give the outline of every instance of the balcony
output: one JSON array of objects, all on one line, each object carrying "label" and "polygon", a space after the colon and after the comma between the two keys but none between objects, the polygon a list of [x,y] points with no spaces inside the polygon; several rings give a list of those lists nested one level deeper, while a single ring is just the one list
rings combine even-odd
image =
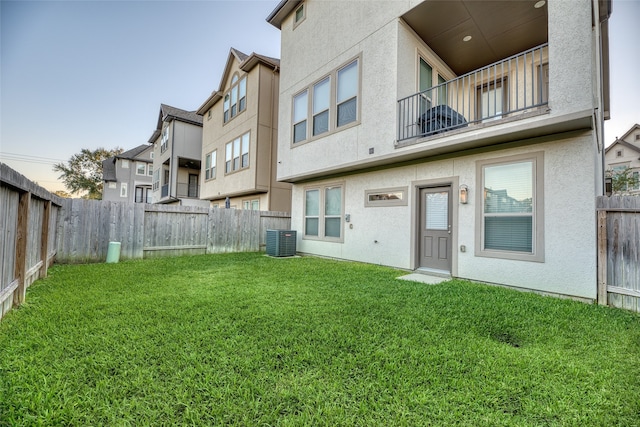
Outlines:
[{"label": "balcony", "polygon": [[168,197],[169,193],[169,184],[164,184],[166,185],[162,185],[161,190],[161,198],[163,198]]},{"label": "balcony", "polygon": [[440,134],[456,130],[502,123],[501,119],[525,117],[532,112],[539,111],[548,104],[548,44],[541,45],[494,63],[405,98],[398,100],[398,142]]}]

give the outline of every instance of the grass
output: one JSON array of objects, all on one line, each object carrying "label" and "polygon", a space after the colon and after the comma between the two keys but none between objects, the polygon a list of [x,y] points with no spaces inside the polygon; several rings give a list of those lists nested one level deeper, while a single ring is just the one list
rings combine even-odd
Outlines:
[{"label": "grass", "polygon": [[230,254],[159,259],[108,264],[53,266],[48,278],[35,283],[28,291],[27,303],[0,321],[0,425],[113,425],[368,426],[466,425],[471,426],[588,426],[640,426],[640,316],[628,312],[456,280],[433,286],[397,280],[399,272],[388,268],[314,258],[272,259],[259,254]]}]

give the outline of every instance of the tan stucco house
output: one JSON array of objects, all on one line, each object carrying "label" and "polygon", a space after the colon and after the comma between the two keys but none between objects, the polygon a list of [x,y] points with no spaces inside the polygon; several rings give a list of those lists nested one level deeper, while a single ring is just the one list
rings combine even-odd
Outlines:
[{"label": "tan stucco house", "polygon": [[276,181],[278,122],[278,101],[280,70],[280,60],[253,53],[248,55],[231,48],[219,87],[205,101],[197,111],[202,120],[203,130],[201,156],[202,160],[201,198],[209,201],[212,207],[228,207],[240,209],[282,211],[289,212],[291,205],[291,184]]},{"label": "tan stucco house", "polygon": [[292,184],[291,222],[298,235],[297,248],[299,252],[453,276],[587,299],[596,299],[596,196],[603,194],[603,120],[608,118],[608,20],[612,2],[593,0],[557,1],[362,1],[282,0],[266,19],[281,31],[281,60],[277,179]]}]

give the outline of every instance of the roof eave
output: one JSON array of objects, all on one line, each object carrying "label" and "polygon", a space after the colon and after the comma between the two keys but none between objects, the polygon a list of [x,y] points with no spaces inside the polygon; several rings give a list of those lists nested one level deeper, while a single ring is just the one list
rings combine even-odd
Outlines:
[{"label": "roof eave", "polygon": [[218,91],[214,91],[210,96],[201,106],[197,109],[196,114],[202,116],[214,105],[222,98],[222,93]]},{"label": "roof eave", "polygon": [[276,7],[269,15],[266,19],[266,21],[275,27],[280,30],[283,22],[286,18],[303,0],[282,0]]}]

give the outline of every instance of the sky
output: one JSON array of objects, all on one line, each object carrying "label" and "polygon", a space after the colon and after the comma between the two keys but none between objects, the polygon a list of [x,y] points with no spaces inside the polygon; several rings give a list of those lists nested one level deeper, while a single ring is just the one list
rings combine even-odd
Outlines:
[{"label": "sky", "polygon": [[[280,32],[264,20],[280,0],[233,1],[10,1],[0,0],[0,160],[50,191],[65,190],[52,168],[53,164],[66,161],[82,149],[121,147],[126,150],[146,143],[155,129],[161,103],[187,110],[196,110],[218,86],[231,46],[247,54],[254,52],[273,57],[280,57]],[[611,120],[605,122],[605,142],[607,146],[640,121],[640,58],[637,53],[640,42],[640,0],[614,0],[610,23],[611,77]]]}]

